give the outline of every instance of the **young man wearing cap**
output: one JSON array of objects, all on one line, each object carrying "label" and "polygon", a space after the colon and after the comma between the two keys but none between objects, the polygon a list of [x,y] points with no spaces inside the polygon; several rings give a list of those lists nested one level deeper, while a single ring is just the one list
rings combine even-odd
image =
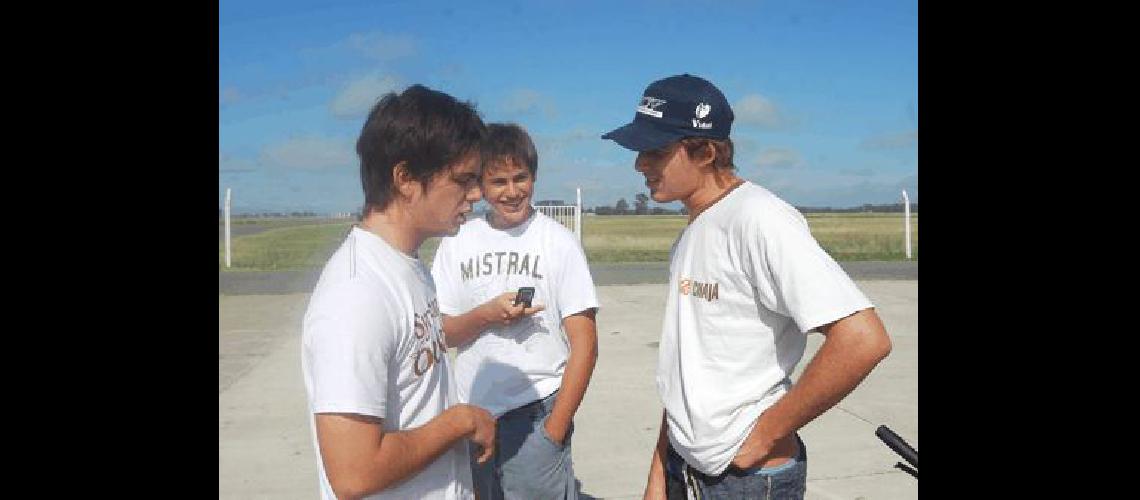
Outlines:
[{"label": "young man wearing cap", "polygon": [[[806,488],[806,448],[796,431],[848,395],[891,349],[890,340],[870,301],[813,238],[806,221],[796,209],[764,188],[738,177],[734,172],[732,140],[728,137],[734,114],[722,92],[705,79],[685,74],[657,80],[645,89],[632,122],[602,136],[638,153],[634,168],[644,175],[652,198],[659,203],[680,200],[689,211],[689,223],[673,246],[670,258],[670,278],[656,378],[664,409],[658,444],[653,453],[645,494],[646,498],[741,498],[802,498]],[[789,378],[805,351],[807,332],[822,332],[825,341],[794,385]]]},{"label": "young man wearing cap", "polygon": [[302,366],[311,417],[310,424],[317,453],[321,496],[325,499],[472,499],[467,437],[474,443],[483,462],[493,454],[495,422],[485,409],[458,403],[432,278],[416,252],[426,237],[455,234],[479,196],[480,143],[486,128],[472,106],[416,84],[399,94],[388,93],[372,108],[356,144],[365,199],[364,215],[323,269],[303,319]]},{"label": "young man wearing cap", "polygon": [[[484,145],[481,189],[490,209],[485,218],[476,218],[463,225],[456,237],[442,239],[432,266],[448,345],[457,347],[456,372],[460,400],[483,407],[497,417],[496,450],[493,461],[472,464],[474,484],[481,499],[559,500],[579,497],[571,459],[572,420],[588,386],[596,360],[597,344],[595,317],[598,302],[586,259],[577,237],[558,222],[534,209],[530,203],[537,171],[537,151],[525,130],[515,124],[490,124]],[[532,307],[514,303],[519,287],[534,287]]]}]

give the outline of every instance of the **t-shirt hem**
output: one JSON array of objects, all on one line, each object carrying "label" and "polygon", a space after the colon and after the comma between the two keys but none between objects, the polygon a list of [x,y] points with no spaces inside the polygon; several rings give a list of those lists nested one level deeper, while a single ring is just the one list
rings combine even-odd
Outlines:
[{"label": "t-shirt hem", "polygon": [[567,312],[563,313],[561,319],[565,319],[571,316],[587,310],[592,308],[595,309],[600,309],[600,308],[596,301],[591,303],[586,303],[581,306],[576,306],[566,307],[562,309]]},{"label": "t-shirt hem", "polygon": [[534,397],[529,397],[524,400],[519,400],[509,401],[504,404],[484,403],[477,402],[471,403],[478,406],[482,406],[486,409],[496,418],[500,417],[504,414],[538,400],[545,399],[561,388],[561,377],[552,377],[537,382],[533,384],[536,394]]},{"label": "t-shirt hem", "polygon": [[819,327],[833,322],[851,315],[857,312],[874,307],[872,303],[868,302],[864,302],[859,304],[845,306],[840,308],[833,309],[826,312],[806,317],[800,322],[801,328],[803,332],[811,331]]},{"label": "t-shirt hem", "polygon": [[464,313],[466,311],[462,311],[458,309],[460,308],[455,308],[448,306],[443,305],[445,304],[439,303],[439,309],[442,314],[450,316],[458,316]]},{"label": "t-shirt hem", "polygon": [[310,412],[314,414],[333,413],[351,413],[380,418],[384,418],[385,414],[385,408],[372,406],[340,403],[325,403],[313,406]]},{"label": "t-shirt hem", "polygon": [[[749,423],[733,439],[728,447],[724,448],[713,457],[699,457],[692,455],[693,463],[689,463],[703,473],[716,476],[724,472],[729,466],[746,439],[751,433],[761,414],[773,405],[787,393],[786,389],[767,395],[755,403],[753,407],[749,409],[747,414],[739,417]],[[669,434],[670,443],[676,449],[682,448],[672,439],[672,430]],[[710,464],[712,468],[706,469]],[[683,457],[686,453],[681,453]]]}]

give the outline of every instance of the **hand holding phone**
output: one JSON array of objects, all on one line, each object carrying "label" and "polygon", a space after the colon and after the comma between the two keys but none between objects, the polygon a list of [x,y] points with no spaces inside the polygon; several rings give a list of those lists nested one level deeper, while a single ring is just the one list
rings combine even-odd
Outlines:
[{"label": "hand holding phone", "polygon": [[517,306],[521,304],[526,308],[532,307],[532,302],[535,291],[535,287],[520,287],[516,295],[513,305]]}]

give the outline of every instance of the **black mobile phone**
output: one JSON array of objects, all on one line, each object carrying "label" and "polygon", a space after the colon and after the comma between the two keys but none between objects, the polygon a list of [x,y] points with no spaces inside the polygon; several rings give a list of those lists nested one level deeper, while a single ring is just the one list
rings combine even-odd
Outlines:
[{"label": "black mobile phone", "polygon": [[524,304],[527,308],[531,307],[532,300],[534,295],[535,289],[534,287],[520,287],[515,298],[514,305]]}]

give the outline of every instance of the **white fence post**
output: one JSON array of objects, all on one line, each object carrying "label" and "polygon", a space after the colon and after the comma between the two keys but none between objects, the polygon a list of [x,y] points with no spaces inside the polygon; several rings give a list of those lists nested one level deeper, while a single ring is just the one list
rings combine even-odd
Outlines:
[{"label": "white fence post", "polygon": [[575,226],[575,232],[578,237],[580,244],[582,241],[581,226],[582,216],[582,212],[581,191],[579,186],[576,190],[576,199]]},{"label": "white fence post", "polygon": [[905,242],[906,259],[911,259],[911,241],[910,218],[909,199],[905,190],[903,190],[902,195],[904,203],[904,214]]},{"label": "white fence post", "polygon": [[[572,230],[581,243],[582,239],[581,232],[581,227],[582,213],[580,188],[577,188],[577,197],[575,205],[542,205],[533,207],[538,211],[556,220],[568,228]],[[570,228],[571,224],[574,227]]]},{"label": "white fence post", "polygon": [[231,236],[230,223],[231,201],[231,189],[227,187],[224,207],[225,241],[225,263],[227,268],[231,268]]}]

